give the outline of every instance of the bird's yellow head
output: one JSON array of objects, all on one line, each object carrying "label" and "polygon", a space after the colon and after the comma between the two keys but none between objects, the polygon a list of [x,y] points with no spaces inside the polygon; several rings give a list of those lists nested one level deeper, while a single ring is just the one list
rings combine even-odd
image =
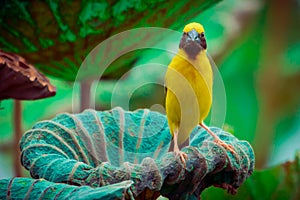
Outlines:
[{"label": "bird's yellow head", "polygon": [[194,28],[199,34],[203,32],[204,32],[204,28],[203,27],[200,23],[193,22],[188,24],[184,27],[183,32],[187,33],[193,30]]},{"label": "bird's yellow head", "polygon": [[205,51],[207,47],[206,41],[204,33],[204,29],[202,25],[198,23],[193,22],[186,25],[183,30],[183,35],[180,42],[179,48],[184,50],[189,57],[193,59],[195,59],[199,52],[203,50]]}]

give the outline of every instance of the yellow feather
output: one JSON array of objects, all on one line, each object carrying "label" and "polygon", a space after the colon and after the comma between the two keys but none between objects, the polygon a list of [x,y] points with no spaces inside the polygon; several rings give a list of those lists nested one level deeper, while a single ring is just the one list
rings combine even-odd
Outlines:
[{"label": "yellow feather", "polygon": [[205,50],[200,51],[195,59],[190,59],[186,53],[181,48],[169,64],[166,74],[165,82],[168,89],[166,96],[166,112],[171,133],[174,135],[174,131],[178,130],[178,144],[182,143],[186,140],[193,129],[206,118],[210,110],[212,102],[212,85],[213,79],[212,68],[211,66]]},{"label": "yellow feather", "polygon": [[193,22],[188,24],[184,27],[183,32],[184,32],[186,33],[192,30],[193,29],[194,29],[199,33],[205,32],[204,31],[204,29],[202,25],[198,23]]},{"label": "yellow feather", "polygon": [[210,110],[212,102],[212,92],[213,76],[212,67],[206,53],[207,46],[205,36],[201,33],[205,31],[202,25],[197,23],[191,23],[186,25],[183,31],[185,32],[182,36],[179,46],[179,51],[174,57],[169,65],[166,73],[165,82],[168,89],[166,96],[166,112],[171,133],[174,141],[173,150],[176,156],[178,156],[184,165],[184,167],[188,156],[185,152],[180,151],[179,146],[181,144],[187,140],[191,132],[198,124],[208,132],[213,137],[216,144],[223,147],[237,157],[235,150],[231,145],[227,144],[223,141],[202,122],[207,116]]}]

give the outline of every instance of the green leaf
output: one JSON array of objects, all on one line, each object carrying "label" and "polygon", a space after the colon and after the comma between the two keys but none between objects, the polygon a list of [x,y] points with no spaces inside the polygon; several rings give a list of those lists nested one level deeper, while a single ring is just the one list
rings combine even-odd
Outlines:
[{"label": "green leaf", "polygon": [[297,42],[292,45],[290,45],[286,51],[285,50],[283,62],[281,66],[284,73],[288,75],[291,74],[295,74],[300,72],[300,58],[299,54],[300,50],[300,42]]},{"label": "green leaf", "polygon": [[[180,28],[192,17],[214,5],[221,0],[197,1],[184,2],[178,0],[170,2],[161,0],[155,1],[143,1],[139,0],[108,2],[103,1],[95,3],[94,1],[73,2],[69,1],[41,1],[37,3],[27,2],[17,0],[15,1],[5,1],[5,5],[0,7],[0,30],[0,45],[3,50],[17,52],[23,56],[45,73],[63,80],[72,81],[76,79],[77,72],[83,60],[90,51],[96,46],[111,36],[130,29],[141,27],[162,27],[176,29]],[[133,55],[128,62],[126,58],[122,59],[112,71],[116,73],[123,68],[127,69],[132,67],[132,62],[137,59],[139,55]],[[123,41],[118,44],[118,49],[126,50],[122,45]],[[105,78],[115,78],[113,73],[109,73]],[[151,36],[146,39],[150,41],[155,41],[155,36]],[[98,62],[98,66],[104,62],[107,56]],[[73,64],[65,63],[65,59],[69,60]],[[113,54],[113,51],[109,51],[108,54]]]},{"label": "green leaf", "polygon": [[74,186],[66,184],[49,182],[43,179],[17,178],[13,178],[11,179],[4,179],[0,180],[0,199],[64,199],[109,199],[113,200],[118,199],[124,199],[126,195],[133,197],[131,193],[128,190],[132,183],[132,181],[126,181],[106,186],[96,188],[92,188],[87,186]]},{"label": "green leaf", "polygon": [[140,197],[144,195],[155,197],[160,194],[172,199],[180,195],[197,199],[203,190],[213,185],[223,188],[232,193],[252,174],[254,165],[254,153],[248,142],[239,140],[230,134],[214,127],[209,128],[214,132],[225,142],[231,144],[235,150],[235,156],[221,146],[214,142],[214,138],[202,128],[196,127],[191,135],[190,145],[182,150],[189,156],[185,168],[180,160],[172,153],[167,153],[172,136],[169,131],[166,116],[146,109],[140,109],[132,112],[123,110],[118,107],[111,110],[102,112],[93,110],[88,110],[78,114],[70,114],[66,113],[58,115],[54,119],[39,122],[30,130],[25,133],[20,143],[22,154],[21,158],[22,164],[30,173],[33,178],[44,178],[49,181],[67,183],[75,185],[87,185],[93,187],[109,185],[127,180],[133,180],[133,184],[130,188],[135,197]]}]

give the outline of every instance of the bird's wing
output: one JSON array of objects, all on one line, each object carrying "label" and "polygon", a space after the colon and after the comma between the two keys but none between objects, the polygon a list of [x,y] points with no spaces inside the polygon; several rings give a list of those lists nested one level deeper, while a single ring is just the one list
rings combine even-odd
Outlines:
[{"label": "bird's wing", "polygon": [[217,70],[218,69],[213,59],[209,54],[210,53],[206,53],[208,59],[212,68],[213,76],[214,78],[215,70]]}]

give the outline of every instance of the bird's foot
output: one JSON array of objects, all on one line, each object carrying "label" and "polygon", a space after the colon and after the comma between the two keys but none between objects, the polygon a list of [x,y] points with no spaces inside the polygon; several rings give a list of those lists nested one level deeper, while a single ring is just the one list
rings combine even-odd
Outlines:
[{"label": "bird's foot", "polygon": [[183,152],[178,149],[174,149],[174,151],[176,158],[178,155],[180,159],[184,166],[185,168],[186,166],[186,161],[188,158],[187,154]]},{"label": "bird's foot", "polygon": [[218,138],[219,139],[215,139],[214,142],[219,145],[223,147],[227,150],[231,152],[237,159],[238,157],[238,155],[235,151],[234,147],[231,145],[225,143],[225,142]]}]

